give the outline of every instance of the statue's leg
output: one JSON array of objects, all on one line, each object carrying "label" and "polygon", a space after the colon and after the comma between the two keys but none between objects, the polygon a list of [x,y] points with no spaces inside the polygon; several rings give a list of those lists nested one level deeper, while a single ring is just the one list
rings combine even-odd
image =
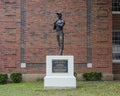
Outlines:
[{"label": "statue's leg", "polygon": [[59,35],[55,36],[57,37],[57,40],[59,48],[60,50],[60,36]]},{"label": "statue's leg", "polygon": [[64,50],[64,32],[62,35],[62,50]]},{"label": "statue's leg", "polygon": [[62,55],[64,47],[64,34],[61,34],[60,37],[60,55]]},{"label": "statue's leg", "polygon": [[62,55],[63,51],[64,50],[60,49],[59,55]]}]

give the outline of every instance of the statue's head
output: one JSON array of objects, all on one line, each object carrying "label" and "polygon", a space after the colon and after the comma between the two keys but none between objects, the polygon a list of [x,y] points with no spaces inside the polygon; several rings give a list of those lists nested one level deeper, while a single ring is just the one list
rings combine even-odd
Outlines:
[{"label": "statue's head", "polygon": [[58,12],[56,13],[59,19],[63,18],[62,17],[62,13]]}]

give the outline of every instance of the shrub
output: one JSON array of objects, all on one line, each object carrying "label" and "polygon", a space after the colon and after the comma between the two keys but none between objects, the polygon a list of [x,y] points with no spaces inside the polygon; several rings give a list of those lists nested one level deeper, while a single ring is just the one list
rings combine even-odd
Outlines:
[{"label": "shrub", "polygon": [[6,84],[7,83],[8,75],[6,74],[0,74],[0,84]]},{"label": "shrub", "polygon": [[11,80],[15,83],[20,83],[22,80],[22,73],[12,73],[10,76]]},{"label": "shrub", "polygon": [[91,72],[89,73],[83,73],[83,75],[84,79],[90,81],[101,80],[102,76],[102,73],[100,72]]}]

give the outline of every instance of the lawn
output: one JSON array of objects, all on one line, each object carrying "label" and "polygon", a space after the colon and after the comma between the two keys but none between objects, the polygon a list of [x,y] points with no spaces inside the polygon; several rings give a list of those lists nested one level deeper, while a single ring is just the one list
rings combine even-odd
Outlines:
[{"label": "lawn", "polygon": [[4,85],[0,85],[0,96],[120,96],[120,81],[88,81],[90,82],[86,81],[77,81],[77,88],[75,89],[44,89],[43,86],[43,81],[39,82],[25,82],[16,84],[14,83],[9,83]]}]

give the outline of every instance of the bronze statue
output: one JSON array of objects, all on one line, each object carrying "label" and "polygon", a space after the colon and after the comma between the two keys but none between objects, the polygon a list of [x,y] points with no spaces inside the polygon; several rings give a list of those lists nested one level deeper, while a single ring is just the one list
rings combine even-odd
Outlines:
[{"label": "bronze statue", "polygon": [[64,47],[64,35],[63,28],[65,24],[65,22],[62,18],[62,14],[59,12],[57,13],[56,13],[58,17],[58,21],[57,19],[54,23],[54,28],[52,29],[56,30],[56,36],[59,48],[59,54],[62,55]]}]

